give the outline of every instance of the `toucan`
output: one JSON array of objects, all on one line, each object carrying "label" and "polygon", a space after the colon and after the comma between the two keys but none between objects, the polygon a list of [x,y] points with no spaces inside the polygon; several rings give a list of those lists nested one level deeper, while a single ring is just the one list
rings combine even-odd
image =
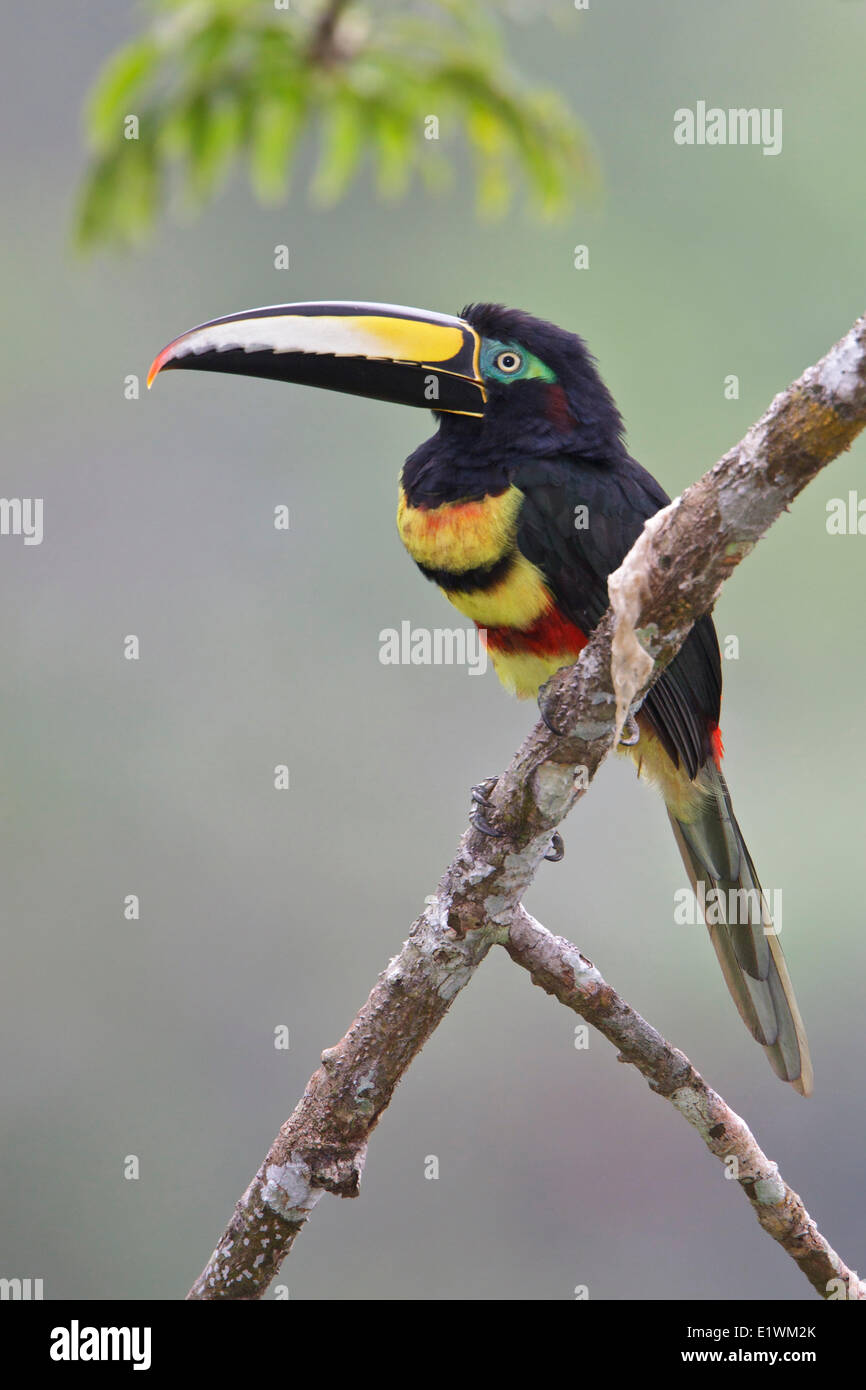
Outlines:
[{"label": "toucan", "polygon": [[[504,686],[519,697],[537,697],[554,672],[575,662],[608,607],[607,577],[623,559],[648,519],[671,500],[660,485],[627,451],[620,414],[582,337],[520,311],[485,303],[471,304],[458,317],[380,303],[314,302],[260,308],[212,320],[180,335],[158,354],[149,372],[148,387],[161,371],[192,368],[300,383],[432,410],[437,431],[407,458],[400,477],[397,525],[401,539],[420,571],[482,632],[493,665]],[[679,653],[650,688],[622,745],[641,777],[657,785],[731,995],[750,1032],[764,1048],[775,1073],[804,1095],[811,1093],[812,1072],[805,1032],[781,948],[756,871],[736,819],[722,768],[720,651],[713,620],[708,614],[695,622]],[[487,833],[493,830],[482,814],[476,824]]]}]

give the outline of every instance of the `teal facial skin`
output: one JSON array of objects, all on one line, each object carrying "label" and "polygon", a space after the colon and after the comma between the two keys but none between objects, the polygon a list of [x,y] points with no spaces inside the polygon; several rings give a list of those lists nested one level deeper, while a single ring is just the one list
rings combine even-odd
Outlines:
[{"label": "teal facial skin", "polygon": [[556,376],[543,362],[516,343],[508,343],[491,339],[483,339],[480,360],[481,371],[484,378],[506,384],[513,381],[538,380],[553,384],[557,382]]}]

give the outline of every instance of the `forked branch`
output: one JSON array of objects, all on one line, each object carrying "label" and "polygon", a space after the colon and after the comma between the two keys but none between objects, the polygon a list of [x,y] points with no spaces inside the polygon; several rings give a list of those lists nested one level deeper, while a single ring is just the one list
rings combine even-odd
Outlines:
[{"label": "forked branch", "polygon": [[503,834],[494,840],[469,827],[429,903],[341,1041],[329,1050],[235,1210],[232,1220],[188,1297],[195,1299],[250,1299],[262,1296],[321,1195],[357,1196],[368,1141],[399,1080],[493,944],[500,944],[548,990],[597,1026],[702,1135],[714,1155],[737,1158],[739,1180],[764,1228],[787,1250],[822,1297],[866,1298],[866,1287],[832,1250],[745,1125],[705,1083],[688,1061],[619,998],[575,947],[549,934],[527,915],[521,903],[558,825],[584,793],[619,734],[629,709],[676,654],[696,619],[712,608],[722,583],[808,482],[851,444],[866,422],[866,323],[864,316],[827,355],[774,400],[766,414],[714,468],[650,521],[609,583],[611,607],[576,664],[552,680],[546,710],[564,738],[537,724],[496,784],[487,816]]}]

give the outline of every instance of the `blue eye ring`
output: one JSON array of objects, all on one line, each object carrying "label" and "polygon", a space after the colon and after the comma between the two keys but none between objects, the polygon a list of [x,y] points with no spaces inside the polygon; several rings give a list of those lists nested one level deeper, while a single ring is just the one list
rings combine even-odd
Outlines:
[{"label": "blue eye ring", "polygon": [[499,352],[494,359],[494,367],[505,375],[514,375],[523,368],[524,360],[520,353],[510,348]]}]

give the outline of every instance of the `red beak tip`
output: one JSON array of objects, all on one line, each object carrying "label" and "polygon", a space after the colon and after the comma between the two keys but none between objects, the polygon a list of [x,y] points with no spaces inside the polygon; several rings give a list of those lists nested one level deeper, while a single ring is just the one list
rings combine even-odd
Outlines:
[{"label": "red beak tip", "polygon": [[165,358],[165,353],[160,353],[154,360],[151,365],[148,372],[146,381],[147,389],[149,390],[164,364]]}]

